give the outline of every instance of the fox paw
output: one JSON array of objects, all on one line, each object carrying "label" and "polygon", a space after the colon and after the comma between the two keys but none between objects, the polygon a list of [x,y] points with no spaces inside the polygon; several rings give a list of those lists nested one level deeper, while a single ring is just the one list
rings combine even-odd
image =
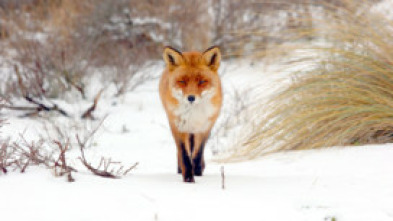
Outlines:
[{"label": "fox paw", "polygon": [[186,176],[188,177],[184,177],[184,182],[193,183],[195,183],[194,177],[192,176]]}]

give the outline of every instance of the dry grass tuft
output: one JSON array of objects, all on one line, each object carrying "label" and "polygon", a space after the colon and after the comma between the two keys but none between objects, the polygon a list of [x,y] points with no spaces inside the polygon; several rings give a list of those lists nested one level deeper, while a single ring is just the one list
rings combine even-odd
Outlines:
[{"label": "dry grass tuft", "polygon": [[393,23],[377,11],[370,10],[371,6],[365,1],[348,1],[341,8],[326,5],[324,19],[312,30],[307,31],[297,30],[292,36],[305,36],[310,35],[320,43],[308,42],[294,48],[303,50],[302,59],[298,59],[291,65],[304,67],[304,62],[308,63],[307,69],[302,69],[291,73],[293,80],[291,84],[272,97],[268,102],[260,101],[253,113],[257,124],[251,133],[247,135],[241,149],[235,153],[232,159],[248,159],[275,151],[307,149],[335,146],[393,142],[393,43]]}]

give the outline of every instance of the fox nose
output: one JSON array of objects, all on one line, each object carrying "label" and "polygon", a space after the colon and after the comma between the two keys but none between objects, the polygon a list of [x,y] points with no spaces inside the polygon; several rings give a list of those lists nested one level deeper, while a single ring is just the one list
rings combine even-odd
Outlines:
[{"label": "fox nose", "polygon": [[190,103],[193,103],[195,100],[195,96],[193,95],[189,95],[188,98],[187,98]]}]

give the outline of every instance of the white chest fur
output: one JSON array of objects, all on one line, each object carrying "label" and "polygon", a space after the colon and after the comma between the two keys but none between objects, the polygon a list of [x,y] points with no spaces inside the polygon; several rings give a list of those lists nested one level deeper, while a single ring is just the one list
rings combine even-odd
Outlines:
[{"label": "white chest fur", "polygon": [[201,97],[197,97],[193,103],[190,103],[187,99],[183,94],[181,90],[177,90],[173,89],[172,92],[173,96],[178,100],[179,104],[175,107],[173,107],[173,112],[176,117],[175,123],[177,128],[180,132],[191,133],[198,133],[205,132],[209,129],[213,122],[209,119],[216,113],[217,109],[211,102],[211,98],[214,96],[215,90],[211,89],[202,93]]}]

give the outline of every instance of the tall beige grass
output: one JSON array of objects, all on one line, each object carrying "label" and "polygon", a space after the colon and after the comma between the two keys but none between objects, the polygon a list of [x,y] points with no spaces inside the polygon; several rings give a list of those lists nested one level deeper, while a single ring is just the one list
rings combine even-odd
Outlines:
[{"label": "tall beige grass", "polygon": [[[295,51],[302,50],[301,59],[293,58],[292,67],[299,67],[297,71],[292,71],[289,76],[293,79],[291,83],[276,94],[266,103],[266,100],[260,100],[253,110],[255,124],[251,131],[244,139],[232,159],[249,159],[267,153],[284,150],[312,149],[324,147],[378,143],[393,142],[393,23],[380,12],[371,10],[369,2],[344,0],[342,6],[325,5],[323,18],[319,21],[313,20],[315,24],[313,30],[292,30],[291,35],[296,40],[306,36],[312,36],[314,40],[296,46],[290,45],[292,55],[296,55]],[[280,49],[288,53],[288,46]]]}]

